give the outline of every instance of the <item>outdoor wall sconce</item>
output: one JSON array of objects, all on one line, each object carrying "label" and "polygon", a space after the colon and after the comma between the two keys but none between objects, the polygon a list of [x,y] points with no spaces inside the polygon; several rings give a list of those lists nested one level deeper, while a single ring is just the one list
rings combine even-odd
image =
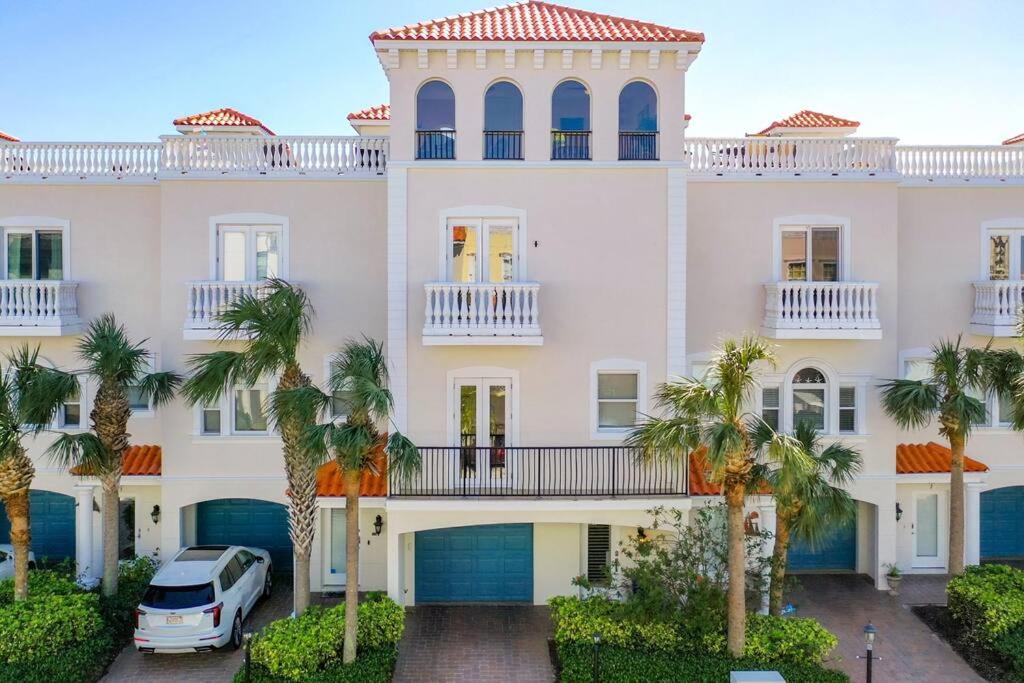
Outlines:
[{"label": "outdoor wall sconce", "polygon": [[159,505],[154,505],[151,514],[151,518],[154,524],[158,524],[160,519],[161,511]]},{"label": "outdoor wall sconce", "polygon": [[899,502],[897,502],[896,505],[896,520],[898,523],[901,519],[903,514],[903,511]]},{"label": "outdoor wall sconce", "polygon": [[383,521],[382,516],[378,514],[375,519],[373,526],[374,530],[372,536],[380,536],[382,532],[383,525]]}]

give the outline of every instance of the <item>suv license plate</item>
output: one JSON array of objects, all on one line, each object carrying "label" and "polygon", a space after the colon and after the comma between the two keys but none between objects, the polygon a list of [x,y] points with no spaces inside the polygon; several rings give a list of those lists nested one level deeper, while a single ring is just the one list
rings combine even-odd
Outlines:
[{"label": "suv license plate", "polygon": [[179,625],[183,623],[183,617],[176,615],[166,616],[166,625]]}]

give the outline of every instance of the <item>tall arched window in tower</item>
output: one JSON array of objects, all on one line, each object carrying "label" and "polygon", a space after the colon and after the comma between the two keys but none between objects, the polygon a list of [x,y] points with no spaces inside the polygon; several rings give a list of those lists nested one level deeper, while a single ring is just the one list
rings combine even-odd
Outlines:
[{"label": "tall arched window in tower", "polygon": [[624,86],[619,95],[619,160],[658,160],[658,106],[657,95],[651,85],[642,81],[633,81]]},{"label": "tall arched window in tower", "polygon": [[484,159],[515,160],[523,160],[523,98],[520,89],[513,83],[506,81],[500,81],[491,85],[485,93],[484,136]]},{"label": "tall arched window in tower", "polygon": [[455,98],[451,87],[445,82],[438,80],[431,80],[423,84],[418,91],[416,101],[416,159],[455,159]]},{"label": "tall arched window in tower", "polygon": [[566,80],[556,86],[552,95],[552,160],[587,160],[591,159],[590,141],[591,129],[589,88],[578,80]]}]

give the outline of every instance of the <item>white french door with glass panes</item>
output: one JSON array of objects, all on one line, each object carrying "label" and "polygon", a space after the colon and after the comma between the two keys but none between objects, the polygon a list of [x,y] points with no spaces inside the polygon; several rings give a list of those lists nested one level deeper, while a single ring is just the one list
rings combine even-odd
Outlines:
[{"label": "white french door with glass panes", "polygon": [[841,263],[841,229],[837,226],[787,226],[782,229],[780,252],[780,277],[781,281],[837,282],[842,280]]},{"label": "white french door with glass panes", "polygon": [[448,282],[465,283],[502,283],[516,281],[519,276],[518,231],[518,221],[507,219],[461,219],[448,221],[446,240],[446,274]]},{"label": "white french door with glass panes", "polygon": [[4,250],[5,278],[9,280],[63,280],[65,276],[64,271],[64,248],[62,231],[27,228],[4,228]]},{"label": "white french door with glass panes", "polygon": [[948,542],[946,497],[944,492],[930,491],[919,491],[914,493],[914,515],[912,525],[912,533],[914,537],[914,552],[913,567],[918,568],[943,568],[947,566]]},{"label": "white french door with glass panes", "polygon": [[993,281],[1002,280],[1024,280],[1022,272],[1024,268],[1024,229],[1019,230],[988,230],[988,279]]},{"label": "white french door with glass panes", "polygon": [[454,383],[455,399],[455,413],[452,417],[458,457],[458,466],[456,470],[457,484],[465,485],[471,483],[486,487],[491,484],[498,486],[507,485],[509,474],[506,459],[506,448],[510,446],[512,415],[511,395],[512,383],[510,378],[456,378]]},{"label": "white french door with glass panes", "polygon": [[281,229],[277,226],[254,226],[220,225],[217,229],[218,257],[218,276],[221,281],[231,282],[240,281],[256,281],[283,276],[281,269]]}]

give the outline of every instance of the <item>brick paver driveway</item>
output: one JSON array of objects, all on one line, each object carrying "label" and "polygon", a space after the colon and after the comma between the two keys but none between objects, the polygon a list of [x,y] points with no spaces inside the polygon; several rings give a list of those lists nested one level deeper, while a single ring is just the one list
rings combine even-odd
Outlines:
[{"label": "brick paver driveway", "polygon": [[463,682],[486,683],[551,683],[554,678],[547,645],[551,630],[548,608],[529,606],[482,605],[478,606],[422,606],[408,609],[405,634],[400,644],[394,683],[450,683]]},{"label": "brick paver driveway", "polygon": [[[243,663],[243,650],[233,651],[227,650],[193,654],[139,654],[130,643],[116,659],[103,679],[102,683],[139,682],[153,683],[172,682],[205,683],[225,683],[230,681]],[[292,593],[290,576],[275,576],[274,591],[270,600],[258,603],[246,621],[245,627],[258,630],[271,621],[287,616],[292,610]]]},{"label": "brick paver driveway", "polygon": [[899,597],[891,597],[885,592],[876,590],[865,577],[852,575],[805,575],[799,577],[801,586],[789,599],[798,606],[798,615],[815,617],[840,639],[834,655],[840,658],[830,665],[848,673],[855,682],[864,681],[865,662],[855,658],[864,653],[863,628],[869,620],[879,629],[874,653],[882,659],[874,663],[874,680],[889,683],[966,683],[983,680],[943,641],[912,613],[905,603],[937,602],[942,599],[941,577],[919,577],[924,580],[915,585],[913,576],[904,577],[904,594]]}]

